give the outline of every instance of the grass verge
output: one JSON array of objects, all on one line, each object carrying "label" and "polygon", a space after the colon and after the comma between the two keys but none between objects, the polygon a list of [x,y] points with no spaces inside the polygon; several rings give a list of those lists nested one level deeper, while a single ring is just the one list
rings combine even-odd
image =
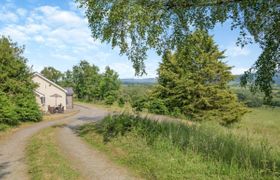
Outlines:
[{"label": "grass verge", "polygon": [[279,178],[280,158],[279,153],[273,151],[263,142],[257,144],[251,143],[248,139],[235,136],[231,133],[225,133],[217,129],[203,126],[187,126],[181,123],[162,122],[162,123],[134,116],[121,115],[105,118],[102,122],[95,124],[88,124],[82,127],[79,132],[82,137],[89,143],[105,152],[114,160],[130,168],[137,173],[148,179],[184,179],[188,178],[201,179],[211,179],[215,178],[222,179],[268,179]]},{"label": "grass verge", "polygon": [[[8,137],[12,134],[22,129],[41,122],[33,122],[29,121],[27,122],[23,122],[17,126],[4,126],[6,127],[1,130],[1,128],[0,129],[0,141],[1,141]],[[78,113],[80,111],[78,110],[74,110],[61,114],[54,114],[44,115],[42,121],[51,121],[55,120],[62,119],[72,116]],[[0,126],[1,127],[1,123]]]},{"label": "grass verge", "polygon": [[55,179],[65,179],[69,180],[73,179],[81,179],[79,173],[75,169],[70,166],[70,162],[64,157],[62,152],[59,150],[55,141],[55,131],[56,131],[55,127],[51,127],[43,130],[37,134],[32,137],[29,141],[27,148],[27,159],[29,170],[30,176],[31,174],[31,179],[38,180],[45,179],[43,180],[50,179],[48,180]]}]

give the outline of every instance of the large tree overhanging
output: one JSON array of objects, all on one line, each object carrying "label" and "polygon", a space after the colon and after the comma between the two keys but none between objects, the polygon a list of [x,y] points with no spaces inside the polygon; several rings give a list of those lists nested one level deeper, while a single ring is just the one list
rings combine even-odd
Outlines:
[{"label": "large tree overhanging", "polygon": [[266,94],[267,99],[271,99],[271,92],[272,78],[279,69],[280,62],[279,57],[280,50],[279,46],[280,36],[280,5],[279,0],[178,0],[82,0],[77,0],[81,6],[86,9],[86,15],[88,19],[93,38],[100,39],[105,42],[111,43],[113,47],[119,46],[121,54],[126,54],[133,63],[137,75],[142,75],[145,71],[145,66],[144,61],[147,56],[147,50],[151,48],[155,49],[160,56],[165,49],[174,49],[183,42],[186,36],[190,34],[193,29],[201,29],[206,30],[213,29],[217,23],[223,23],[228,20],[231,24],[231,29],[240,29],[240,35],[236,42],[241,46],[254,41],[259,44],[263,51],[251,70],[255,77],[251,78],[247,73],[242,82],[246,84],[248,80],[253,79],[253,84]]}]

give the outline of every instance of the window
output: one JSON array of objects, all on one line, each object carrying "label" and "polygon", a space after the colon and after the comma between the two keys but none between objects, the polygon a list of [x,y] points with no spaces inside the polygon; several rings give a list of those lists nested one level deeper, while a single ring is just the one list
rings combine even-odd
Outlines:
[{"label": "window", "polygon": [[45,97],[40,97],[41,101],[41,105],[42,103],[44,106],[45,102]]}]

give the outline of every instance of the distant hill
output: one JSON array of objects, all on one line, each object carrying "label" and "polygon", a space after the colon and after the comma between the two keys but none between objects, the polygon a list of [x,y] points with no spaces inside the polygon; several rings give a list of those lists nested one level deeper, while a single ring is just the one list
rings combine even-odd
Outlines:
[{"label": "distant hill", "polygon": [[[153,84],[157,83],[157,79],[155,78],[148,78],[140,79],[129,78],[125,79],[121,79],[121,82],[124,84]],[[240,79],[242,75],[235,75],[235,79],[229,83],[232,85],[239,85],[240,83]],[[280,85],[280,74],[277,75],[279,76],[275,76],[274,79],[275,83],[279,85]]]},{"label": "distant hill", "polygon": [[157,82],[156,78],[151,78],[137,79],[131,78],[129,79],[121,79],[121,82],[124,84],[155,84]]},{"label": "distant hill", "polygon": [[[235,79],[229,83],[233,85],[240,84],[240,79],[242,75],[235,75]],[[275,82],[275,84],[280,85],[280,73],[277,74],[279,75],[276,75],[273,79]]]}]

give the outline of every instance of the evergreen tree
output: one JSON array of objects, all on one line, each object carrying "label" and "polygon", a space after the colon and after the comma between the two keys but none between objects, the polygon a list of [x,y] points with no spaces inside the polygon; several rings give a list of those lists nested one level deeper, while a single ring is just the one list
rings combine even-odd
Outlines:
[{"label": "evergreen tree", "polygon": [[0,86],[1,106],[4,106],[0,108],[3,113],[0,118],[0,123],[6,123],[10,125],[16,124],[21,121],[37,121],[41,119],[41,113],[35,99],[34,90],[36,86],[32,80],[32,74],[26,63],[27,59],[22,56],[24,48],[18,47],[16,43],[13,43],[10,39],[5,37],[1,37],[0,40]]},{"label": "evergreen tree", "polygon": [[231,67],[228,67],[222,60],[224,57],[224,52],[219,51],[218,46],[214,43],[213,38],[203,31],[196,31],[185,39],[184,43],[180,46],[174,54],[168,51],[163,55],[163,61],[160,65],[158,72],[158,83],[153,92],[153,97],[161,99],[164,103],[170,112],[180,109],[180,112],[196,120],[217,120],[222,124],[226,125],[240,120],[240,118],[246,111],[241,104],[239,104],[235,95],[230,90],[228,86],[228,82],[233,79],[230,71]]}]

